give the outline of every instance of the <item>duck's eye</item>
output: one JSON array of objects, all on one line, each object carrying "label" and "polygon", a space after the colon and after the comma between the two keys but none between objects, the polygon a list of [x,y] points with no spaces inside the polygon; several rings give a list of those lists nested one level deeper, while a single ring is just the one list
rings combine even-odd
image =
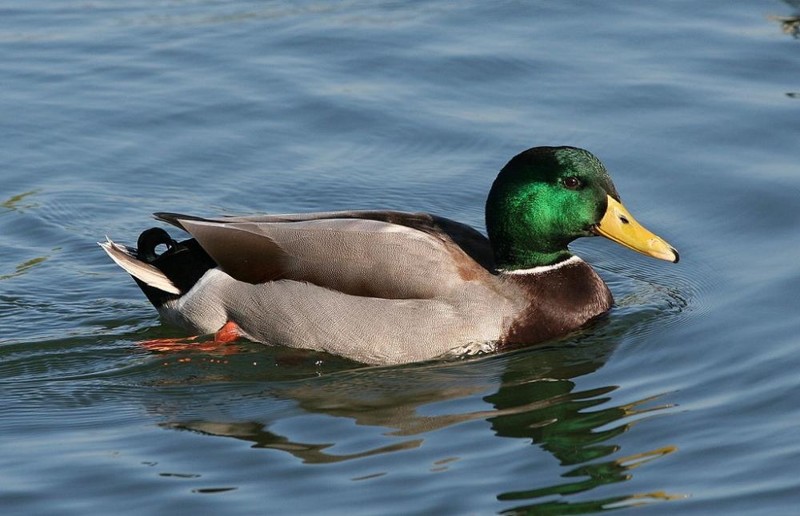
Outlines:
[{"label": "duck's eye", "polygon": [[569,176],[562,179],[563,186],[569,189],[576,190],[580,188],[583,184],[581,180],[577,177],[573,176]]}]

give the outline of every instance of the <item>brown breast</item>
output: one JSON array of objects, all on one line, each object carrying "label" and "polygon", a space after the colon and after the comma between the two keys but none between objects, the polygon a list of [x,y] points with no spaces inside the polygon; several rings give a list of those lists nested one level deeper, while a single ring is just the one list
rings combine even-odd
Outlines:
[{"label": "brown breast", "polygon": [[613,303],[613,298],[607,286],[588,264],[578,259],[571,259],[565,265],[548,270],[525,273],[504,274],[504,281],[518,289],[524,306],[506,328],[500,340],[501,345],[533,344],[561,336],[579,328],[591,320],[608,311]]}]

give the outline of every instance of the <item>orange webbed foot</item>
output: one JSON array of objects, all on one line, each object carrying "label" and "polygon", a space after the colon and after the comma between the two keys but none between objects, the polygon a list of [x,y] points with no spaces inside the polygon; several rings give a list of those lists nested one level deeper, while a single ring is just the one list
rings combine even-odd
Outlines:
[{"label": "orange webbed foot", "polygon": [[238,348],[228,347],[229,344],[241,338],[242,334],[238,326],[232,321],[227,321],[214,335],[213,340],[205,341],[198,341],[199,336],[195,336],[180,338],[175,338],[155,339],[144,341],[138,344],[149,351],[162,352],[200,351],[227,354],[238,352]]}]

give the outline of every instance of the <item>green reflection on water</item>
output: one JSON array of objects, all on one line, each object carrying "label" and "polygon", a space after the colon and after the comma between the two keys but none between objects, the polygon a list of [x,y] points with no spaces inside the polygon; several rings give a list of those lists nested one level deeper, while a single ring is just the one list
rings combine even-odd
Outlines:
[{"label": "green reflection on water", "polygon": [[[0,208],[6,210],[6,213],[16,211],[22,211],[26,209],[36,208],[37,204],[28,199],[39,192],[39,190],[32,190],[16,195],[12,196],[0,203]],[[0,274],[0,280],[7,280],[21,275],[48,259],[48,256],[41,256],[26,260],[18,264],[13,272]]]},{"label": "green reflection on water", "polygon": [[[318,437],[293,438],[291,427],[281,426],[280,433],[269,420],[231,420],[188,418],[175,414],[162,427],[250,441],[254,448],[279,450],[290,454],[308,465],[333,464],[424,448],[426,434],[469,421],[487,421],[497,438],[530,439],[532,455],[548,452],[561,465],[555,470],[535,471],[530,488],[496,493],[496,500],[509,506],[507,513],[583,513],[682,498],[656,490],[587,500],[576,495],[633,479],[632,470],[678,450],[675,446],[662,443],[652,449],[619,456],[622,446],[613,440],[632,429],[645,413],[662,412],[671,406],[650,397],[630,403],[613,405],[615,385],[578,390],[576,378],[593,373],[605,363],[613,348],[607,341],[590,339],[580,344],[514,353],[477,362],[432,364],[395,368],[374,368],[346,371],[270,387],[265,397],[290,400],[306,413],[353,420],[357,427],[376,427],[388,429],[381,441],[347,453],[337,453],[337,438],[321,430]],[[466,411],[452,410],[460,406],[474,406],[474,399],[483,399],[486,408]],[[384,477],[386,471],[377,476],[355,477],[352,481]],[[539,459],[522,454],[520,464]],[[470,460],[467,455],[450,460]],[[475,374],[490,369],[492,374]],[[434,468],[430,471],[442,471],[448,468]]]},{"label": "green reflection on water", "polygon": [[[579,478],[579,480],[553,483],[551,478],[545,485],[529,489],[499,493],[497,500],[505,502],[532,500],[537,502],[514,507],[504,512],[512,514],[577,514],[644,504],[659,500],[669,500],[682,497],[657,492],[641,493],[570,503],[568,496],[593,490],[605,485],[627,481],[632,478],[631,470],[645,463],[676,451],[677,447],[670,445],[612,460],[593,462],[618,452],[622,448],[612,440],[630,430],[635,420],[643,414],[670,408],[668,404],[649,406],[656,398],[646,398],[632,403],[610,406],[616,386],[606,386],[577,392],[575,378],[593,372],[603,365],[607,357],[587,355],[588,360],[575,363],[575,358],[567,350],[565,354],[554,353],[549,374],[534,382],[524,367],[509,368],[504,375],[502,384],[496,393],[484,398],[497,408],[498,415],[488,419],[499,436],[526,438],[554,456],[561,466],[576,466],[559,475],[565,479]],[[524,403],[530,410],[508,414],[511,408]],[[558,363],[558,359],[566,359],[564,366]]]},{"label": "green reflection on water", "polygon": [[42,256],[27,260],[21,263],[16,266],[14,272],[0,275],[0,280],[5,280],[19,276],[25,273],[32,268],[38,265],[47,260],[48,256]]},{"label": "green reflection on water", "polygon": [[[557,484],[552,486],[522,491],[503,493],[497,497],[502,501],[530,500],[557,495],[561,497],[594,489],[604,485],[631,480],[630,470],[654,459],[674,452],[678,449],[673,446],[666,446],[654,450],[609,461],[590,464],[573,469],[562,475],[564,477],[585,477],[585,479],[577,482]],[[656,501],[674,500],[684,498],[679,495],[673,495],[658,491],[649,493],[640,493],[574,503],[562,500],[523,505],[503,512],[507,514],[522,514],[532,512],[539,514],[575,514],[642,505]]]},{"label": "green reflection on water", "polygon": [[39,193],[39,190],[32,190],[16,195],[12,196],[6,200],[0,203],[0,207],[10,211],[12,211],[33,208],[37,205],[31,202],[27,202],[29,197]]}]

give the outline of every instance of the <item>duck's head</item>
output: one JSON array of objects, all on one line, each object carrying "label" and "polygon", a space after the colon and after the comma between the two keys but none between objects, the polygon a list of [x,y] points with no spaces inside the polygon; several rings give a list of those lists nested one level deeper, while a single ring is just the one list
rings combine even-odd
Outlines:
[{"label": "duck's head", "polygon": [[602,163],[588,151],[573,147],[535,147],[518,154],[501,170],[490,191],[486,208],[486,223],[498,269],[513,270],[555,264],[571,256],[566,246],[578,237],[601,235],[646,255],[676,263],[679,257],[677,251],[666,242],[640,225],[621,203],[615,187]]}]

